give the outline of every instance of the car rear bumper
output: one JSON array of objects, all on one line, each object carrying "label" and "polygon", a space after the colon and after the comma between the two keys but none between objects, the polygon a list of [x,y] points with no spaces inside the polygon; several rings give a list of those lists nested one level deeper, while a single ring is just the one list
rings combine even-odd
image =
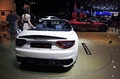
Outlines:
[{"label": "car rear bumper", "polygon": [[34,65],[47,66],[59,66],[68,67],[72,65],[73,63],[73,59],[66,59],[62,60],[50,59],[45,59],[35,58],[21,57],[18,56],[16,57],[18,62],[21,63]]},{"label": "car rear bumper", "polygon": [[[35,50],[31,49],[30,51],[30,49],[26,49],[16,48],[16,51],[17,61],[21,63],[24,62],[22,63],[36,64],[40,65],[41,63],[44,67],[44,65],[57,66],[69,67],[71,65],[76,61],[77,57],[77,53],[78,53],[76,49],[68,50],[57,50],[59,51],[55,50]],[[33,63],[30,63],[31,62]]]}]

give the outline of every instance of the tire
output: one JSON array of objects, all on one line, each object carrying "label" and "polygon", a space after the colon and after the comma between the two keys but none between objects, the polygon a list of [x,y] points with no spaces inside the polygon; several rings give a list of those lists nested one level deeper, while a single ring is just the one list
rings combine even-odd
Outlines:
[{"label": "tire", "polygon": [[106,26],[101,26],[99,29],[100,32],[106,32],[107,29]]},{"label": "tire", "polygon": [[74,65],[74,64],[68,67],[61,67],[62,72],[68,72]]}]

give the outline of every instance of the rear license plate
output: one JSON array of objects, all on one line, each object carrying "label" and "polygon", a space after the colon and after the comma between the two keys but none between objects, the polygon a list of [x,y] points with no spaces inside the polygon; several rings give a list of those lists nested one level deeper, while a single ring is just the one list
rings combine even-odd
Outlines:
[{"label": "rear license plate", "polygon": [[45,43],[32,43],[31,42],[30,47],[39,48],[51,48],[51,44]]}]

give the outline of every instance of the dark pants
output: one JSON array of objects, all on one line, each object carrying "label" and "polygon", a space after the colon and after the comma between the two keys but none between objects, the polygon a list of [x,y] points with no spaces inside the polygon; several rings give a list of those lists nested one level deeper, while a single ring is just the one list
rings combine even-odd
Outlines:
[{"label": "dark pants", "polygon": [[13,23],[9,23],[9,33],[11,34],[16,33],[15,30],[15,22]]}]

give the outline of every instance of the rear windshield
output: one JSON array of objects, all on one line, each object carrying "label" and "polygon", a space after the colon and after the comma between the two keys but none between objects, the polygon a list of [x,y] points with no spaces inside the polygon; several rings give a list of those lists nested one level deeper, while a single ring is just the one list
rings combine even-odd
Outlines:
[{"label": "rear windshield", "polygon": [[62,20],[40,20],[38,21],[40,22],[36,23],[35,27],[36,25],[36,29],[31,29],[33,30],[37,30],[40,31],[38,30],[42,31],[46,31],[44,30],[49,31],[70,31],[72,28],[70,24],[69,25],[68,21]]}]

